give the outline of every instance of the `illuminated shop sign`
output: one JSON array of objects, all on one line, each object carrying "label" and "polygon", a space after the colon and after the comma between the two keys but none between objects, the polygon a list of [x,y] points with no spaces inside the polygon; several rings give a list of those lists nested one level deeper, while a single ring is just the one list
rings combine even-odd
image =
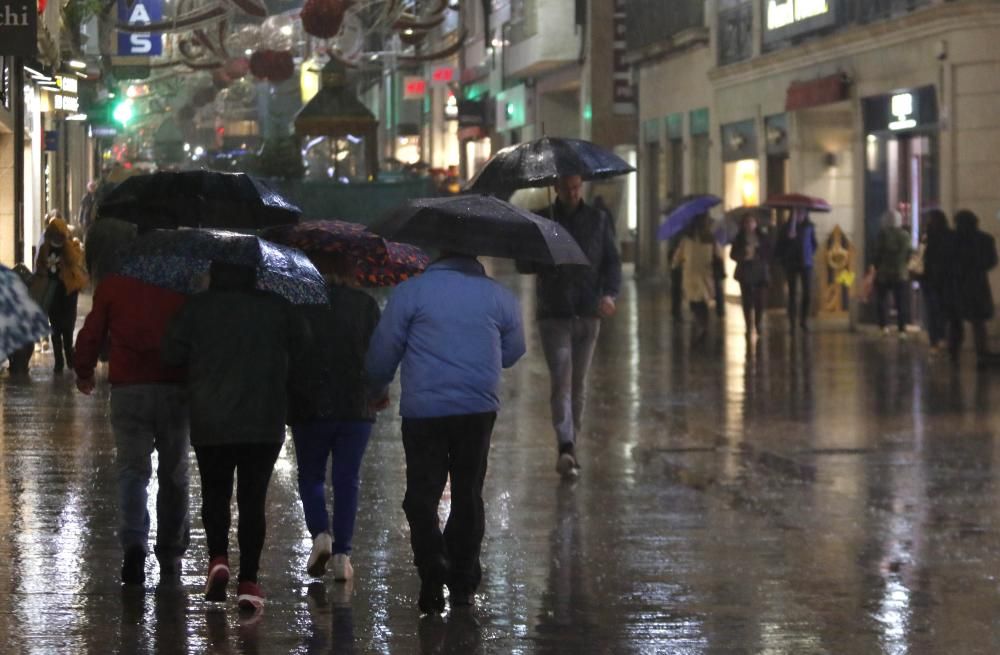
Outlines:
[{"label": "illuminated shop sign", "polygon": [[913,94],[909,93],[900,93],[892,96],[890,103],[890,112],[896,118],[888,124],[889,129],[895,131],[900,130],[911,129],[917,126],[917,121],[914,117],[915,113],[915,107]]},{"label": "illuminated shop sign", "polygon": [[836,21],[837,5],[830,0],[765,0],[765,17],[764,44],[770,44],[793,38],[835,25]]}]

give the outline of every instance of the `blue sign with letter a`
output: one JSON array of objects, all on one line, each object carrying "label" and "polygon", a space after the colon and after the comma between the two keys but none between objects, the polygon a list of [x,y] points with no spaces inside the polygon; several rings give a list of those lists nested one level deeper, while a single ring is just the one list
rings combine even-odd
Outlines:
[{"label": "blue sign with letter a", "polygon": [[[118,56],[156,56],[162,54],[162,38],[160,33],[119,31],[118,40]],[[162,0],[118,0],[118,19],[120,24],[139,25],[162,21]]]}]

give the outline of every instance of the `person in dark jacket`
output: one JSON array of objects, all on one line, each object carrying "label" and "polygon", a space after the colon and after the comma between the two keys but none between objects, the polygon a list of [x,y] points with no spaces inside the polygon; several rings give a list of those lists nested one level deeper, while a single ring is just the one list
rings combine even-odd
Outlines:
[{"label": "person in dark jacket", "polygon": [[[788,296],[787,303],[787,311],[790,331],[795,332],[796,320],[803,330],[807,329],[813,278],[813,270],[814,256],[818,246],[815,234],[815,226],[809,219],[807,209],[794,209],[790,218],[779,230],[777,248],[777,256],[786,274]],[[801,287],[801,300],[797,295]]]},{"label": "person in dark jacket", "polygon": [[759,336],[762,332],[766,290],[769,283],[769,270],[771,254],[769,234],[758,225],[757,216],[752,212],[747,212],[742,218],[740,231],[734,239],[729,256],[737,263],[734,276],[740,285],[742,306],[748,338],[753,336],[754,328]]},{"label": "person in dark jacket", "polygon": [[118,482],[119,538],[124,552],[121,579],[124,584],[143,584],[150,522],[147,506],[147,489],[152,473],[151,454],[157,451],[157,533],[154,551],[159,561],[161,577],[180,575],[180,561],[189,545],[189,420],[183,369],[165,366],[160,357],[161,341],[169,322],[185,302],[184,295],[118,275],[108,275],[98,286],[93,297],[92,308],[77,336],[74,365],[79,392],[89,395],[95,388],[95,370],[102,345],[110,340],[109,381],[111,385],[110,420],[115,439]]},{"label": "person in dark jacket", "polygon": [[923,238],[924,248],[923,272],[919,279],[927,314],[928,334],[932,352],[936,352],[944,346],[946,340],[948,327],[954,314],[954,268],[957,262],[954,242],[955,236],[948,223],[948,219],[944,212],[938,209],[931,209],[926,214],[926,227]]},{"label": "person in dark jacket", "polygon": [[170,323],[163,341],[162,358],[168,365],[187,366],[192,447],[195,451],[201,480],[202,514],[208,547],[209,561],[205,598],[215,601],[225,600],[229,573],[228,550],[230,510],[234,473],[238,476],[237,502],[239,513],[238,535],[240,550],[238,602],[241,609],[261,610],[265,596],[258,583],[259,561],[265,539],[265,502],[269,481],[284,440],[288,389],[292,373],[301,362],[302,349],[310,335],[288,302],[274,294],[255,290],[255,269],[215,262],[211,263],[209,290],[193,295]]},{"label": "person in dark jacket", "polygon": [[[376,300],[356,286],[353,260],[343,255],[320,253],[309,255],[327,280],[329,305],[299,307],[313,335],[306,357],[310,371],[290,396],[289,420],[295,445],[298,474],[298,486],[307,526],[314,543],[306,567],[310,576],[321,577],[331,556],[334,580],[345,581],[354,576],[350,558],[360,482],[360,469],[375,417],[368,400],[369,392],[364,366],[369,341],[381,315]],[[327,462],[332,458],[333,509],[332,536],[325,498]]]},{"label": "person in dark jacket", "polygon": [[550,374],[552,419],[558,443],[557,471],[565,478],[576,478],[579,470],[575,448],[580,431],[586,391],[586,380],[600,327],[600,320],[614,315],[621,279],[621,263],[612,228],[607,217],[581,200],[582,180],[580,176],[564,176],[555,185],[557,198],[548,217],[564,226],[574,238],[591,262],[591,266],[540,267],[519,262],[518,270],[523,273],[537,273],[536,294],[536,312],[542,344]]},{"label": "person in dark jacket", "polygon": [[74,365],[73,348],[79,293],[89,282],[83,267],[82,249],[78,241],[71,237],[69,227],[56,209],[50,213],[42,244],[38,250],[35,266],[35,273],[48,279],[49,285],[43,305],[50,320],[55,373],[61,373],[67,364],[71,369]]},{"label": "person in dark jacket", "polygon": [[897,315],[898,336],[906,339],[907,310],[907,290],[909,278],[908,263],[912,249],[910,243],[910,234],[901,227],[902,218],[898,211],[890,210],[883,215],[881,228],[877,236],[872,265],[876,272],[877,309],[879,326],[884,335],[889,335],[888,320],[888,296],[892,295]]},{"label": "person in dark jacket", "polygon": [[978,217],[970,210],[959,210],[955,216],[955,253],[954,282],[956,310],[949,339],[949,349],[953,358],[957,358],[963,339],[962,321],[971,322],[977,359],[980,365],[992,363],[987,341],[986,324],[994,316],[994,304],[988,274],[998,263],[995,239],[990,235],[978,229]]}]

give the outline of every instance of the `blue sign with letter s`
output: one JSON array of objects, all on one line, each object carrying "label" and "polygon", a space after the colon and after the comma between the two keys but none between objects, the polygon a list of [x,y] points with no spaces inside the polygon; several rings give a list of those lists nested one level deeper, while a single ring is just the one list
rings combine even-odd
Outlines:
[{"label": "blue sign with letter s", "polygon": [[[162,18],[162,0],[118,0],[118,19],[120,24],[138,25],[159,22]],[[162,37],[159,33],[119,31],[118,40],[118,55],[125,56],[156,56],[162,54]]]}]

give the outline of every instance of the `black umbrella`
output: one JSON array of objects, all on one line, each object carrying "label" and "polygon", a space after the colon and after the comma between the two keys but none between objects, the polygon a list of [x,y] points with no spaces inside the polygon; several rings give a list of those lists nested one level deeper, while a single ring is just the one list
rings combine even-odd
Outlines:
[{"label": "black umbrella", "polygon": [[567,138],[544,137],[533,141],[510,146],[499,151],[490,158],[468,187],[468,191],[479,193],[500,193],[522,188],[550,186],[560,177],[578,175],[584,180],[606,179],[635,171],[633,167],[613,153],[587,141]]},{"label": "black umbrella", "polygon": [[476,195],[462,195],[452,197],[414,200],[393,211],[383,220],[371,228],[374,232],[388,238],[430,248],[473,255],[493,256],[538,262],[549,265],[573,264],[590,265],[589,261],[569,232],[560,224],[518,208],[509,203],[490,196]]},{"label": "black umbrella", "polygon": [[162,172],[130,177],[111,190],[98,205],[98,217],[112,217],[135,223],[144,229],[187,227],[206,227],[235,230],[255,230],[271,226],[296,222],[301,214],[301,210],[272,189],[263,181],[243,173],[226,173],[200,170],[181,172]]}]

